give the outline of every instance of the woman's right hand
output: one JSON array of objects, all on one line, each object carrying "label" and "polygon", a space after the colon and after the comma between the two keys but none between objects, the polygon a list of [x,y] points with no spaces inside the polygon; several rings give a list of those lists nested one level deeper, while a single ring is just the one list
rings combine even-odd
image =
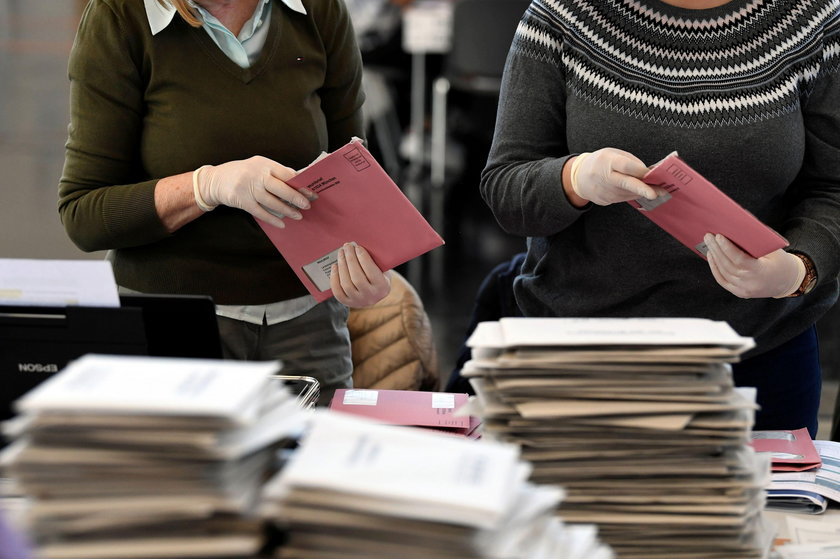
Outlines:
[{"label": "woman's right hand", "polygon": [[564,184],[564,188],[571,189],[574,194],[584,200],[603,206],[619,202],[632,200],[642,197],[652,200],[659,195],[658,191],[640,180],[649,169],[640,159],[629,153],[615,148],[603,148],[591,153],[582,153],[572,160],[569,185]]},{"label": "woman's right hand", "polygon": [[310,209],[310,201],[318,197],[313,193],[303,190],[299,191],[284,182],[297,174],[294,170],[262,156],[255,156],[248,159],[234,161],[214,166],[204,166],[194,172],[193,177],[194,193],[197,205],[204,211],[210,211],[220,204],[244,210],[254,216],[277,227],[284,227],[283,218],[302,219],[300,209]]}]

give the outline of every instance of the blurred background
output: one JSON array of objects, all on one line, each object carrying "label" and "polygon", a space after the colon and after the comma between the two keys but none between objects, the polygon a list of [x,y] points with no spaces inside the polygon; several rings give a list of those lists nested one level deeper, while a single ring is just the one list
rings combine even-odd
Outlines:
[{"label": "blurred background", "polygon": [[[516,23],[527,5],[526,0],[475,0],[480,9],[454,18],[451,0],[345,0],[351,11],[365,62],[369,145],[384,167],[447,241],[445,246],[399,269],[419,291],[431,320],[444,384],[457,359],[479,285],[489,270],[524,249],[524,240],[501,233],[478,193],[478,176],[486,158],[492,135],[500,69]],[[81,253],[66,237],[56,210],[57,185],[62,169],[68,114],[67,58],[85,0],[0,0],[0,258],[102,259],[103,253]],[[827,440],[840,376],[840,311],[837,307],[819,323],[825,382],[819,438]]]}]

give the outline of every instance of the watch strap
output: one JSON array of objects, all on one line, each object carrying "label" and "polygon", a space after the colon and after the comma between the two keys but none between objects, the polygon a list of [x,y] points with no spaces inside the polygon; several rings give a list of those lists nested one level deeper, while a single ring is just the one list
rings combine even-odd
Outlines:
[{"label": "watch strap", "polygon": [[805,267],[805,274],[800,285],[789,297],[797,297],[809,293],[815,287],[817,280],[816,268],[812,260],[805,254],[798,252],[791,251],[791,254],[801,259]]}]

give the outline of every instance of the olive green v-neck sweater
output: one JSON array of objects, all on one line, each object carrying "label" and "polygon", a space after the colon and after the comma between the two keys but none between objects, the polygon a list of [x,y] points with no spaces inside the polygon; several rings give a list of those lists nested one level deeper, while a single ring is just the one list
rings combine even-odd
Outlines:
[{"label": "olive green v-neck sweater", "polygon": [[362,133],[361,62],[346,8],[340,0],[302,0],[308,15],[298,14],[275,0],[268,36],[259,60],[249,69],[242,69],[224,55],[203,29],[190,27],[177,16],[169,26],[152,37],[143,3],[138,0],[91,0],[83,15],[69,61],[71,87],[69,128],[64,169],[59,188],[59,213],[70,238],[84,251],[108,250],[119,285],[143,292],[211,295],[218,304],[265,304],[304,295],[306,290],[249,214],[237,209],[220,206],[171,234],[165,230],[154,208],[154,189],[158,179],[194,170],[201,166],[262,155],[294,169],[308,165],[321,151],[332,151]]}]

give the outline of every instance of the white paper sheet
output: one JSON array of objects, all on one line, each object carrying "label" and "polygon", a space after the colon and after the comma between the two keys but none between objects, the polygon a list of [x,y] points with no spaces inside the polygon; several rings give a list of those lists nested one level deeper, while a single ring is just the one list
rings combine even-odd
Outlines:
[{"label": "white paper sheet", "polygon": [[31,306],[78,306],[119,307],[120,303],[116,284],[110,262],[103,260],[50,260],[28,259],[0,259],[0,305]]}]

